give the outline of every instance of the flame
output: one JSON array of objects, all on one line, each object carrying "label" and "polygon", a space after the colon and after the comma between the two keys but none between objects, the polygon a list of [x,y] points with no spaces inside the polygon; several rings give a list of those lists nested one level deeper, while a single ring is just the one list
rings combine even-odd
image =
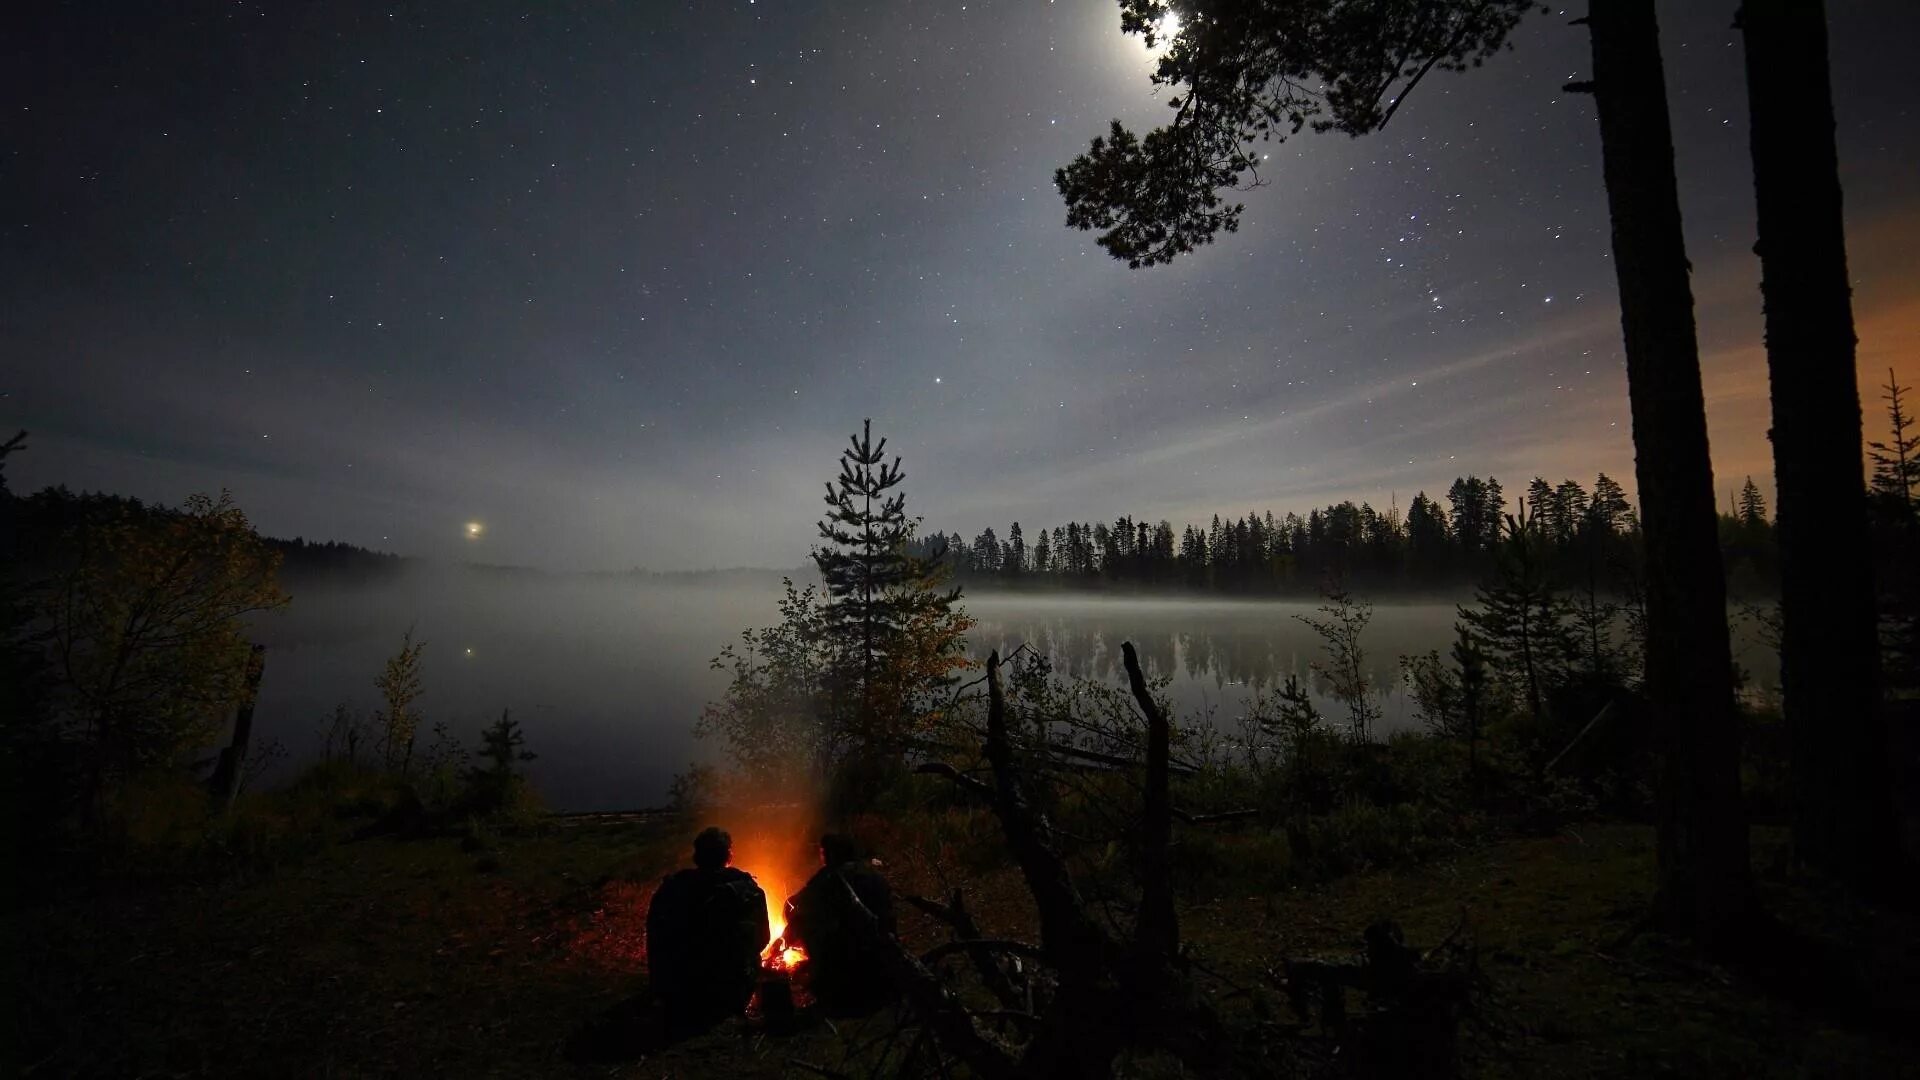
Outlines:
[{"label": "flame", "polygon": [[804,950],[787,944],[783,938],[786,930],[785,907],[787,902],[818,866],[817,832],[802,813],[790,820],[756,823],[734,832],[732,865],[752,874],[766,895],[768,919],[771,938],[761,955],[763,966],[776,970],[790,970],[805,957]]},{"label": "flame", "polygon": [[792,970],[806,955],[803,949],[788,945],[784,939],[786,924],[784,913],[787,896],[785,887],[776,888],[770,881],[762,881],[762,886],[767,895],[769,924],[771,939],[761,955],[763,966],[777,970]]}]

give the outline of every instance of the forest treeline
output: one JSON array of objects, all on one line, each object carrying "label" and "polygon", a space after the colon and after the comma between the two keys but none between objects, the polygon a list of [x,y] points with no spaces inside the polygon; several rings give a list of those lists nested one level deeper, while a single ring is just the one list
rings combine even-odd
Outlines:
[{"label": "forest treeline", "polygon": [[[88,529],[116,519],[165,519],[179,517],[180,510],[126,496],[102,492],[80,491],[59,484],[21,497],[0,492],[10,503],[7,524],[13,535],[10,540],[20,559],[30,563],[44,562],[68,539]],[[405,557],[344,542],[260,537],[261,544],[280,557],[278,571],[281,581],[292,583],[323,578],[333,581],[378,581],[397,573],[407,563]]]},{"label": "forest treeline", "polygon": [[[1641,549],[1640,520],[1620,484],[1602,472],[1589,487],[1569,478],[1555,485],[1537,476],[1512,503],[1498,478],[1457,477],[1440,501],[1418,492],[1403,513],[1395,505],[1382,512],[1367,502],[1342,501],[1304,514],[1247,513],[1184,526],[1126,515],[1109,522],[1071,522],[1028,532],[1016,521],[1002,535],[990,526],[968,542],[960,533],[931,535],[922,553],[944,553],[959,580],[974,586],[1187,589],[1239,595],[1313,595],[1330,579],[1369,594],[1467,589],[1491,573],[1509,512],[1541,547],[1548,571],[1556,580],[1610,594],[1631,595],[1637,590]],[[1736,595],[1755,596],[1772,591],[1778,559],[1766,498],[1749,477],[1720,518],[1720,534],[1731,586]]]}]

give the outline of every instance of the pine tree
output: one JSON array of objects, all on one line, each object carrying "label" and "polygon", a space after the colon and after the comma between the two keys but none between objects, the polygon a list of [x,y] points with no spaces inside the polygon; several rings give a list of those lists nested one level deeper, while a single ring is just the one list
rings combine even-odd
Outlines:
[{"label": "pine tree", "polygon": [[1920,429],[1916,429],[1914,419],[1904,411],[1904,396],[1908,389],[1897,382],[1890,368],[1882,397],[1887,403],[1891,441],[1870,443],[1873,468],[1871,486],[1874,493],[1895,510],[1910,514],[1920,508]]},{"label": "pine tree", "polygon": [[1646,566],[1646,696],[1661,740],[1655,910],[1659,921],[1719,949],[1737,940],[1753,909],[1748,834],[1740,793],[1739,731],[1733,692],[1733,668],[1696,331],[1656,10],[1653,0],[1592,0],[1586,20],[1593,57],[1591,80],[1575,87],[1594,94],[1612,235],[1612,260],[1619,292]]},{"label": "pine tree", "polygon": [[1507,516],[1507,535],[1497,550],[1494,574],[1475,591],[1476,608],[1462,607],[1458,613],[1488,657],[1502,667],[1505,676],[1525,700],[1536,726],[1545,723],[1547,691],[1563,681],[1572,657],[1578,654],[1569,625],[1573,611],[1550,579],[1537,531],[1523,507],[1519,517]]},{"label": "pine tree", "polygon": [[1003,572],[1010,576],[1017,576],[1026,569],[1027,551],[1023,533],[1019,522],[1013,522],[1010,527],[1006,544],[1003,550]]},{"label": "pine tree", "polygon": [[1409,505],[1406,524],[1410,568],[1416,576],[1431,579],[1437,577],[1444,568],[1448,540],[1445,516],[1424,493],[1420,491]]},{"label": "pine tree", "polygon": [[1530,482],[1526,500],[1527,508],[1536,527],[1544,530],[1544,534],[1551,537],[1556,536],[1555,494],[1553,488],[1541,477],[1537,476]]},{"label": "pine tree", "polygon": [[1551,506],[1550,532],[1557,543],[1564,545],[1572,543],[1583,525],[1588,510],[1589,500],[1587,493],[1576,480],[1566,479],[1556,488]]},{"label": "pine tree", "polygon": [[467,810],[485,815],[511,808],[523,779],[517,771],[516,765],[536,760],[537,755],[525,749],[525,735],[509,710],[503,709],[500,718],[481,732],[480,764],[468,769],[465,778],[468,784]]},{"label": "pine tree", "polygon": [[887,463],[884,438],[875,443],[869,419],[841,455],[841,475],[827,486],[825,500],[830,512],[817,528],[825,545],[812,552],[826,589],[825,625],[840,662],[832,693],[843,704],[858,704],[860,730],[869,731],[888,720],[874,713],[880,702],[876,689],[886,663],[910,654],[909,626],[930,613],[945,615],[959,596],[958,589],[946,594],[937,588],[944,550],[916,560],[907,552],[916,524],[906,516],[904,493],[896,490],[906,477],[897,456]]},{"label": "pine tree", "polygon": [[1737,515],[1742,525],[1752,529],[1763,527],[1767,524],[1767,509],[1763,494],[1750,476],[1747,476],[1740,494],[1737,505]]},{"label": "pine tree", "polygon": [[1622,531],[1631,532],[1637,530],[1638,522],[1620,484],[1601,472],[1596,478],[1587,520],[1609,534]]},{"label": "pine tree", "polygon": [[971,565],[975,571],[984,575],[992,575],[1001,571],[1003,559],[1003,549],[993,529],[989,526],[973,540]]}]

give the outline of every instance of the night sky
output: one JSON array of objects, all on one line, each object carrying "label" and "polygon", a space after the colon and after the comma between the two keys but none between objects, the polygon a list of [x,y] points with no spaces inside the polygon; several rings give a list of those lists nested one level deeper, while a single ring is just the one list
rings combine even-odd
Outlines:
[{"label": "night sky", "polygon": [[[31,450],[8,466],[16,490],[57,482],[169,502],[227,486],[262,530],[423,554],[572,568],[792,565],[802,562],[836,453],[866,415],[906,459],[911,509],[947,532],[1138,515],[1175,520],[1365,498],[1381,509],[1474,471],[1519,490],[1532,475],[1633,478],[1623,367],[1592,101],[1558,89],[1588,72],[1587,37],[1562,12],[1533,18],[1485,71],[1429,79],[1379,136],[1304,136],[1275,148],[1238,233],[1165,269],[1131,272],[1065,225],[1051,176],[1116,115],[1139,127],[1163,115],[1142,41],[1121,34],[1113,0],[879,3],[704,0],[698,3],[54,5],[0,35],[0,426],[32,430]],[[1719,487],[1770,478],[1742,62],[1730,0],[1661,5]],[[1830,0],[1842,165],[1869,431],[1880,431],[1876,388],[1889,364],[1920,383],[1920,5],[1907,0]]]}]

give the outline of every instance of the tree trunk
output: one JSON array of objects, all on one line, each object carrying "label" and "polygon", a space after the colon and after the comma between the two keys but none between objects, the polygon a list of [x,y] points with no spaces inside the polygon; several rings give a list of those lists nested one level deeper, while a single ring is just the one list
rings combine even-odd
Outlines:
[{"label": "tree trunk", "polygon": [[1748,842],[1740,791],[1739,752],[1723,567],[1718,542],[1713,480],[1665,89],[1653,0],[1593,0],[1590,10],[1593,76],[1622,318],[1647,574],[1646,690],[1661,743],[1658,783],[1659,820],[1656,919],[1669,928],[1694,934],[1711,947],[1733,935],[1751,912]]},{"label": "tree trunk", "polygon": [[250,650],[242,698],[239,704],[230,745],[221,751],[214,771],[209,781],[209,791],[218,810],[228,809],[237,797],[242,782],[245,762],[249,747],[259,686],[264,670],[264,645],[254,644]]},{"label": "tree trunk", "polygon": [[1770,376],[1782,617],[1781,661],[1793,785],[1793,837],[1796,856],[1856,885],[1868,886],[1898,862],[1898,839],[1880,705],[1877,625],[1861,447],[1863,442],[1823,5],[1822,0],[1744,0],[1737,19],[1744,36],[1767,350]]}]

